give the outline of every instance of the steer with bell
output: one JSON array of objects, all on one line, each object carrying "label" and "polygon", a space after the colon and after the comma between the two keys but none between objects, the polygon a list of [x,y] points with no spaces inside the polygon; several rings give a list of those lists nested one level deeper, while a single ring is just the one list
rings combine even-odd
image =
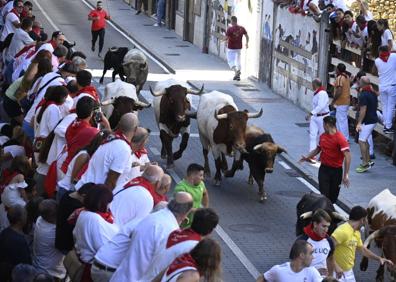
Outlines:
[{"label": "steer with bell", "polygon": [[[162,145],[161,152],[161,157],[167,159],[167,168],[171,168],[174,167],[174,161],[180,158],[187,146],[190,133],[190,126],[191,104],[187,94],[200,95],[203,93],[203,85],[199,91],[192,90],[186,83],[177,81],[173,79],[169,79],[157,83],[153,91],[150,86],[150,93],[154,96],[153,103],[156,121],[160,131],[160,137]],[[172,145],[173,139],[177,138],[181,134],[182,138],[178,152],[172,153]]]},{"label": "steer with bell", "polygon": [[228,169],[226,157],[235,154],[246,153],[245,142],[245,136],[247,120],[250,118],[259,118],[262,114],[262,110],[257,113],[250,113],[247,111],[239,111],[233,99],[230,95],[217,91],[213,91],[201,96],[197,112],[197,119],[200,138],[203,148],[203,153],[205,161],[204,167],[206,175],[210,176],[210,171],[208,159],[208,153],[211,148],[216,167],[215,182],[215,186],[220,186],[221,180],[221,169],[226,172]]},{"label": "steer with bell", "polygon": [[246,129],[246,153],[242,153],[239,159],[234,158],[234,161],[231,169],[225,173],[225,177],[232,177],[237,169],[243,169],[243,160],[248,163],[250,172],[249,175],[248,183],[252,185],[254,179],[259,187],[259,201],[262,202],[267,199],[267,194],[264,188],[264,182],[266,173],[272,173],[276,155],[286,151],[285,149],[275,143],[270,134],[266,133],[261,129],[255,126],[250,126],[248,125]]}]

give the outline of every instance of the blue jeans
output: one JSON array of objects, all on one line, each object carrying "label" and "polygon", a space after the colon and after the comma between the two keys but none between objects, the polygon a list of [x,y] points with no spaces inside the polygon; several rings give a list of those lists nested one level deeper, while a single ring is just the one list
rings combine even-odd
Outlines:
[{"label": "blue jeans", "polygon": [[158,0],[157,3],[157,23],[160,27],[161,25],[161,20],[166,18],[165,17],[166,1],[164,0]]},{"label": "blue jeans", "polygon": [[12,61],[6,62],[5,73],[4,71],[5,81],[9,84],[13,83],[12,82],[13,67],[14,59],[10,60]]},{"label": "blue jeans", "polygon": [[22,125],[22,129],[26,135],[28,137],[30,141],[33,141],[34,137],[34,131],[33,127],[31,127],[29,123],[24,120]]}]

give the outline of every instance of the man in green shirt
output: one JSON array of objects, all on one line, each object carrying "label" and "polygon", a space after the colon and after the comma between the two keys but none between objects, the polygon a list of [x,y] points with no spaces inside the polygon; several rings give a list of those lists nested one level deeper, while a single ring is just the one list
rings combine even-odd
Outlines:
[{"label": "man in green shirt", "polygon": [[188,217],[188,222],[181,225],[182,228],[190,227],[192,221],[193,215],[195,210],[203,206],[203,207],[208,208],[209,206],[209,198],[207,190],[203,181],[204,179],[204,169],[200,164],[193,163],[188,166],[187,171],[187,176],[181,181],[176,185],[174,192],[179,192],[183,191],[189,193],[193,198],[193,208],[191,212]]}]

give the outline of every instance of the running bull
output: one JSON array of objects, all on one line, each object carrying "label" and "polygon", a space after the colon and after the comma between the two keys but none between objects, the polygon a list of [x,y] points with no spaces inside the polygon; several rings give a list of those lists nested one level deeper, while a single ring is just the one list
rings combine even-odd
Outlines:
[{"label": "running bull", "polygon": [[[153,103],[156,121],[160,131],[160,137],[162,145],[161,152],[161,157],[167,160],[167,168],[170,168],[174,166],[174,161],[180,158],[187,146],[190,133],[190,126],[191,104],[187,94],[200,95],[203,93],[203,84],[199,91],[192,90],[187,84],[171,79],[170,79],[157,83],[153,91],[150,86],[150,93],[154,96]],[[178,152],[172,153],[172,145],[173,139],[178,137],[181,133],[182,138]]]},{"label": "running bull", "polygon": [[[391,193],[389,189],[385,189],[370,200],[367,210],[368,214],[367,220],[368,226],[365,227],[367,236],[369,232],[373,232],[365,241],[364,245],[368,248],[370,248],[370,244],[372,240],[376,241],[377,245],[383,252],[383,256],[396,264],[396,196]],[[380,265],[377,271],[376,281],[384,281],[384,265]],[[361,270],[363,271],[367,270],[368,264],[368,259],[363,256],[360,266]],[[388,269],[392,277],[392,281],[396,281],[396,267],[390,265]]]},{"label": "running bull", "polygon": [[119,74],[121,80],[135,85],[137,93],[139,94],[145,83],[147,79],[148,73],[148,69],[147,58],[141,51],[137,49],[133,49],[129,50],[125,47],[118,47],[120,48],[113,47],[106,53],[104,61],[104,67],[102,76],[100,79],[100,83],[103,83],[104,76],[109,69],[113,68],[112,79],[114,83],[116,74]]},{"label": "running bull", "polygon": [[276,155],[286,151],[285,149],[275,143],[270,134],[266,133],[261,129],[255,126],[247,126],[246,133],[246,153],[242,153],[239,159],[235,158],[231,169],[225,173],[225,177],[232,177],[237,169],[243,169],[243,163],[244,159],[248,163],[250,172],[249,175],[248,183],[252,185],[254,179],[259,187],[259,201],[262,202],[267,199],[267,194],[264,188],[264,182],[266,173],[272,173]]},{"label": "running bull", "polygon": [[314,213],[317,209],[322,209],[326,211],[330,216],[332,220],[329,229],[328,233],[331,234],[336,228],[338,224],[342,221],[346,221],[348,219],[336,212],[333,205],[329,199],[324,195],[311,192],[304,195],[298,203],[296,209],[297,214],[296,231],[296,236],[303,234],[303,228],[311,223],[311,218]]},{"label": "running bull", "polygon": [[111,128],[115,128],[117,125],[120,119],[125,113],[138,111],[151,106],[151,105],[143,102],[138,99],[136,92],[136,88],[134,85],[124,82],[119,79],[118,78],[115,82],[109,83],[105,86],[104,96],[101,103],[103,112],[104,112],[105,116],[109,118]]},{"label": "running bull", "polygon": [[247,111],[239,111],[232,97],[229,95],[216,91],[211,92],[200,96],[200,101],[197,112],[197,119],[200,139],[203,147],[203,153],[205,161],[205,174],[210,176],[210,171],[208,159],[209,148],[211,149],[215,162],[216,168],[215,181],[215,185],[219,186],[221,182],[221,169],[226,172],[228,168],[226,156],[235,154],[246,153],[245,135],[247,120],[250,118],[257,118],[261,116],[263,112],[251,113]]}]

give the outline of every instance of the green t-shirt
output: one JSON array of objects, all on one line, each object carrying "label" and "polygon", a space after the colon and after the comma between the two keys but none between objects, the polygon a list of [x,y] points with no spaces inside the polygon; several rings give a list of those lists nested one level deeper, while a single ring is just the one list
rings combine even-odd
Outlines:
[{"label": "green t-shirt", "polygon": [[17,101],[16,97],[15,99],[15,94],[16,92],[19,88],[22,82],[23,76],[13,82],[8,88],[5,93],[7,97],[14,101]]},{"label": "green t-shirt", "polygon": [[[191,185],[184,179],[182,181],[177,184],[174,190],[175,194],[177,192],[185,192],[190,193],[193,199],[193,208],[200,208],[202,204],[202,201],[203,195],[206,189],[203,181],[199,184],[195,186]],[[190,227],[192,222],[193,217],[193,213],[190,213],[188,217],[189,221],[188,220],[188,224],[182,224],[181,227],[183,228]]]}]

